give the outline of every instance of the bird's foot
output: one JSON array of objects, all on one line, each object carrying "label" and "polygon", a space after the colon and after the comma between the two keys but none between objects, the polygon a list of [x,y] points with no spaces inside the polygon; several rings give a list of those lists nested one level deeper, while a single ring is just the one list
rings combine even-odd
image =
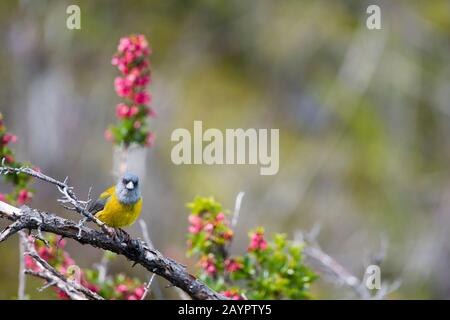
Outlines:
[{"label": "bird's foot", "polygon": [[108,235],[109,236],[113,238],[115,237],[116,231],[115,233],[115,228],[109,227],[105,225],[105,229],[104,229]]},{"label": "bird's foot", "polygon": [[112,228],[110,235],[111,236],[112,236],[114,240],[127,243],[130,241],[131,237],[126,231],[120,228]]}]

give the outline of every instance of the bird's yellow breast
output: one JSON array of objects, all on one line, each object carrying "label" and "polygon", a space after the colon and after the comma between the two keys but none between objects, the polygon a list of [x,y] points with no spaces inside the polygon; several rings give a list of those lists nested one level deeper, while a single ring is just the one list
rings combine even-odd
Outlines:
[{"label": "bird's yellow breast", "polygon": [[133,224],[138,217],[141,211],[142,207],[142,197],[134,204],[127,205],[119,202],[115,192],[112,192],[108,194],[110,197],[106,203],[104,209],[98,212],[96,216],[99,220],[111,227],[117,228],[129,226],[129,225]]}]

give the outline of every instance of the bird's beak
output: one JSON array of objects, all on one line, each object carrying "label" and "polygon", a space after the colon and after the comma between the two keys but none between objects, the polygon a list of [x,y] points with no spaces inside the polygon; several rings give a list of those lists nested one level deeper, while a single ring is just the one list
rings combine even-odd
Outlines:
[{"label": "bird's beak", "polygon": [[130,181],[126,184],[125,188],[126,186],[126,189],[130,190],[134,189],[134,183],[131,181]]}]

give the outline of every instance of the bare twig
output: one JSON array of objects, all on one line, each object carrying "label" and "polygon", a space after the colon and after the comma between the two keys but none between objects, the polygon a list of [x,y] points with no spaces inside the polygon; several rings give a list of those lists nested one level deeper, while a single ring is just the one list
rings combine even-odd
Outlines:
[{"label": "bare twig", "polygon": [[[19,240],[19,272],[18,299],[20,300],[24,300],[25,298],[26,279],[25,276],[25,259],[24,254],[25,250],[24,245],[21,240],[20,238]],[[24,231],[19,231],[21,237],[25,236]]]},{"label": "bare twig", "polygon": [[146,297],[148,293],[152,283],[155,276],[155,274],[153,273],[150,278],[147,284],[146,284],[144,292],[141,298],[141,300],[144,300]]},{"label": "bare twig", "polygon": [[22,231],[20,234],[21,243],[25,251],[23,256],[27,255],[33,258],[40,270],[39,271],[27,270],[23,273],[34,275],[47,281],[47,284],[39,289],[41,291],[51,286],[56,286],[74,300],[103,300],[103,298],[97,294],[86,288],[74,280],[68,279],[60,273],[46,261],[37,254],[34,245],[34,241],[30,241],[28,237]]},{"label": "bare twig", "polygon": [[41,291],[47,287],[52,286],[56,286],[61,290],[65,292],[72,300],[87,300],[87,299],[84,295],[70,287],[68,284],[58,280],[55,276],[48,272],[25,270],[25,274],[34,276],[42,279],[46,281],[48,285],[46,285],[39,290]]},{"label": "bare twig", "polygon": [[[64,181],[60,181],[46,175],[41,172],[32,169],[28,167],[22,167],[18,168],[10,167],[5,165],[5,160],[3,157],[2,162],[0,169],[0,174],[18,174],[22,173],[36,178],[49,183],[55,185],[63,197],[57,201],[61,202],[65,208],[75,211],[82,215],[85,218],[79,221],[79,226],[83,225],[87,221],[92,221],[102,228],[103,231],[108,232],[107,228],[105,224],[90,213],[87,209],[88,203],[89,205],[89,200],[85,201],[79,200],[73,190],[73,187],[70,187],[67,183],[68,177],[66,177]],[[71,205],[71,207],[67,205]]]},{"label": "bare twig", "polygon": [[[379,291],[373,296],[368,288],[364,285],[363,280],[361,280],[348,271],[332,257],[324,252],[320,247],[317,241],[317,237],[320,230],[320,225],[315,225],[309,234],[299,231],[295,234],[295,241],[300,242],[305,244],[303,252],[310,264],[320,272],[325,274],[331,281],[337,285],[344,285],[352,289],[360,299],[381,299],[398,288],[401,282],[397,281],[391,284],[384,283]],[[386,244],[382,242],[382,249],[384,250]]]},{"label": "bare twig", "polygon": [[98,279],[100,283],[104,283],[106,279],[108,267],[109,260],[106,254],[104,253],[100,262],[101,263],[96,264],[95,266],[99,272]]},{"label": "bare twig", "polygon": [[145,220],[141,219],[140,218],[139,222],[141,229],[142,234],[145,242],[148,244],[149,248],[153,249],[154,247],[154,246],[149,235],[147,224],[146,224]]},{"label": "bare twig", "polygon": [[235,204],[235,206],[231,223],[231,227],[234,228],[237,224],[239,217],[242,200],[245,194],[245,192],[240,191],[236,197]]},{"label": "bare twig", "polygon": [[312,261],[311,263],[320,269],[330,277],[336,284],[340,285],[344,284],[350,288],[356,293],[359,298],[364,299],[370,299],[371,296],[368,290],[360,280],[349,272],[340,264],[334,259],[319,248],[310,246],[306,246],[303,251],[306,256]]}]

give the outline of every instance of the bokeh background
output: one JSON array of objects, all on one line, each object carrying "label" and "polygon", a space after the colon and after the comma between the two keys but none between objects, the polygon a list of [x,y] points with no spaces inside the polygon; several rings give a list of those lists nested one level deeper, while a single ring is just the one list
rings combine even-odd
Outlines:
[{"label": "bokeh background", "polygon": [[[232,210],[237,192],[246,191],[232,252],[246,250],[248,229],[264,225],[268,233],[285,232],[292,238],[297,230],[307,230],[320,223],[322,229],[318,239],[323,249],[360,278],[370,258],[387,238],[389,246],[382,267],[382,280],[401,280],[403,285],[389,298],[450,298],[450,2],[445,0],[421,1],[267,1],[64,1],[0,1],[0,109],[5,115],[7,127],[19,137],[16,147],[18,160],[32,162],[48,174],[62,179],[67,175],[79,194],[86,194],[89,187],[97,194],[113,182],[113,146],[103,138],[104,129],[114,121],[115,105],[120,101],[113,89],[113,78],[119,74],[110,62],[120,37],[132,33],[144,33],[153,49],[152,61],[153,83],[150,88],[158,118],[150,121],[157,138],[154,147],[145,152],[144,218],[147,222],[153,242],[162,252],[193,267],[193,262],[185,257],[186,203],[196,195],[212,195]],[[259,176],[259,167],[249,165],[203,166],[174,166],[170,159],[170,133],[178,127],[192,129],[194,120],[202,120],[205,128],[280,128],[280,170],[276,176]],[[17,292],[19,255],[17,237],[0,244],[0,299],[15,299]],[[57,191],[51,186],[37,182],[33,206],[76,218],[57,205]],[[82,267],[91,266],[101,260],[102,252],[70,241],[68,250]],[[320,280],[312,288],[316,298],[352,298],[350,291]],[[377,3],[382,9],[382,30],[369,31],[366,27],[366,7]],[[67,30],[65,10],[70,3],[81,6],[81,30]],[[148,273],[120,258],[112,264],[112,272],[122,271],[146,280]],[[50,298],[50,292],[37,293],[35,289],[40,282],[29,279],[27,292],[34,298]],[[176,297],[176,291],[160,281],[161,297]],[[142,236],[137,224],[129,230],[134,236]]]}]

